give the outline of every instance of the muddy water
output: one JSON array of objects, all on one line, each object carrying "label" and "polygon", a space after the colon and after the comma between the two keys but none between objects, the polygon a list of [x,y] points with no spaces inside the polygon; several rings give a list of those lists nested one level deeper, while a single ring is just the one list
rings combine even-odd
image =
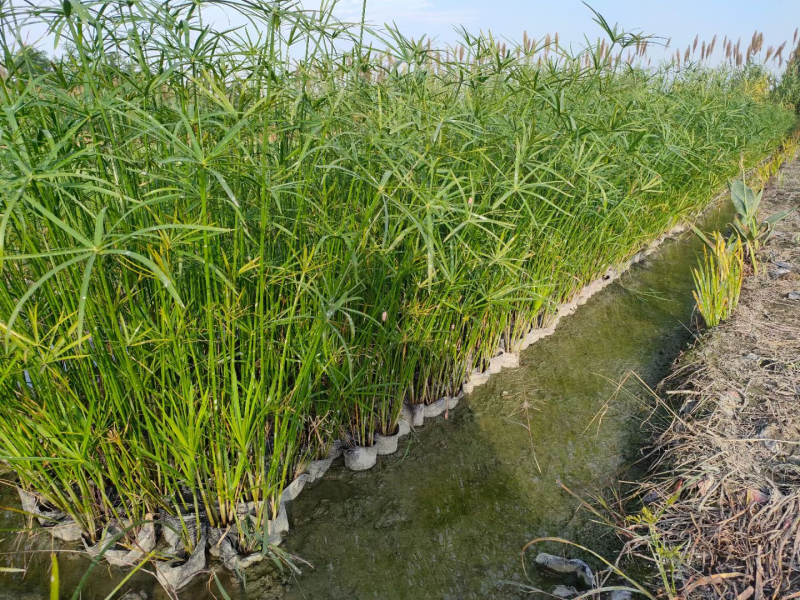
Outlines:
[{"label": "muddy water", "polygon": [[[651,386],[661,379],[690,336],[688,326],[693,309],[691,269],[701,245],[693,235],[685,235],[634,268],[560,324],[556,334],[537,343],[522,354],[520,369],[501,372],[459,404],[447,419],[440,417],[404,438],[396,455],[382,458],[374,469],[360,473],[347,472],[339,462],[319,483],[307,487],[289,507],[292,529],[282,548],[313,564],[279,590],[258,570],[251,571],[245,584],[221,577],[233,598],[352,599],[383,598],[526,598],[520,584],[548,588],[556,582],[521,566],[520,551],[527,541],[543,536],[560,536],[608,550],[614,543],[576,510],[578,504],[559,484],[585,495],[612,483],[620,470],[636,458],[641,417],[647,410],[646,392],[637,383],[625,385],[627,392],[614,394],[620,380],[633,371]],[[1,566],[29,566],[27,575],[0,575],[0,598],[46,598],[48,559],[41,542],[17,541],[12,532],[24,523],[19,515],[2,510]],[[105,598],[125,575],[104,565],[93,572],[82,598]],[[90,562],[84,556],[61,554],[62,590],[73,590]],[[140,571],[122,589],[145,592],[147,598],[165,598],[152,577]],[[703,228],[716,229],[729,221],[730,207],[708,212]],[[213,597],[205,576],[180,596],[187,599]],[[16,505],[12,494],[3,493],[2,506]]]}]

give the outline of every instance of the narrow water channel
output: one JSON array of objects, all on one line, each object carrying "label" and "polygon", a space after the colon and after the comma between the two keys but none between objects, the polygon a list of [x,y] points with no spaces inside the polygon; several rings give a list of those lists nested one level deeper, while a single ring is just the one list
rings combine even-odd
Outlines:
[{"label": "narrow water channel", "polygon": [[[374,470],[350,473],[338,462],[319,483],[307,487],[289,508],[292,528],[282,548],[312,563],[284,589],[267,589],[257,570],[243,584],[222,578],[232,598],[350,599],[389,598],[527,598],[514,583],[528,583],[546,588],[556,582],[542,579],[529,567],[527,580],[519,553],[525,542],[540,536],[560,536],[601,548],[611,545],[577,509],[577,501],[562,490],[560,482],[579,493],[590,493],[612,483],[619,470],[636,457],[641,418],[649,402],[635,384],[625,387],[634,394],[615,394],[617,383],[633,371],[651,386],[659,381],[690,336],[688,327],[693,308],[691,268],[702,245],[690,234],[663,245],[659,251],[561,322],[555,335],[540,341],[522,354],[520,369],[502,372],[461,402],[448,418],[440,417],[406,437],[395,455],[381,458]],[[0,598],[46,598],[49,557],[33,552],[27,575],[0,574]],[[42,550],[16,538],[12,531],[24,522],[16,513],[3,511],[2,566],[22,566],[21,549]],[[104,566],[96,570],[82,598],[104,598],[125,574]],[[64,554],[61,566],[63,590],[73,590],[88,564],[87,558]],[[166,598],[152,577],[138,572],[124,587],[145,593],[147,598]],[[707,212],[702,227],[707,230],[723,227],[731,218],[729,206]],[[180,596],[191,599],[211,597],[205,577]],[[15,503],[14,494],[4,490],[0,505]]]}]

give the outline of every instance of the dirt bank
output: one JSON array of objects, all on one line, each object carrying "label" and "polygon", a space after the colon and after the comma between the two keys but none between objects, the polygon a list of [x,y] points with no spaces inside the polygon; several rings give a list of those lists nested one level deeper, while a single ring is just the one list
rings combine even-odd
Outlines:
[{"label": "dirt bank", "polygon": [[[655,555],[666,576],[654,588],[674,587],[669,594],[689,598],[800,598],[800,353],[800,299],[792,299],[800,294],[800,212],[795,212],[777,226],[773,239],[760,251],[760,270],[746,279],[737,312],[726,322],[703,335],[696,346],[679,359],[671,376],[658,389],[667,417],[656,422],[655,462],[648,479],[638,491],[653,516],[634,525],[627,524],[628,552]],[[765,190],[761,213],[763,217],[788,209],[800,209],[800,160],[785,165]],[[670,575],[670,567],[677,567],[675,575]],[[671,556],[668,548],[680,550]]]}]

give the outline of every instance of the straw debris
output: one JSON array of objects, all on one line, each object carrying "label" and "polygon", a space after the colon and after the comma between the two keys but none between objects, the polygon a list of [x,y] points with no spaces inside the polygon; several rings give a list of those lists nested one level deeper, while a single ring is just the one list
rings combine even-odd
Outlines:
[{"label": "straw debris", "polygon": [[[782,222],[772,242],[758,254],[762,263],[781,262],[790,265],[791,277],[774,280],[762,269],[746,281],[736,315],[704,336],[698,345],[679,360],[672,374],[659,388],[661,414],[668,418],[656,420],[655,459],[650,478],[637,486],[636,495],[644,499],[650,519],[629,520],[622,532],[627,539],[623,555],[651,555],[657,564],[676,563],[666,549],[677,549],[679,567],[674,581],[679,597],[747,598],[790,597],[800,589],[800,571],[797,566],[800,549],[800,417],[797,408],[800,397],[800,312],[787,297],[800,278],[800,216],[795,212]],[[767,214],[797,208],[800,200],[800,163],[796,162],[783,169],[776,182],[766,188],[763,211]],[[652,547],[664,548],[660,556],[653,556]]]}]

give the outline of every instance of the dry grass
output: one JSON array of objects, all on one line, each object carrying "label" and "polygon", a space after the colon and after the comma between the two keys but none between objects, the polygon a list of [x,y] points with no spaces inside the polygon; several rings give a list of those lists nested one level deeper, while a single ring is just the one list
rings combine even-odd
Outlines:
[{"label": "dry grass", "polygon": [[[623,555],[653,558],[653,546],[677,552],[677,570],[671,577],[679,597],[750,598],[800,598],[800,410],[800,301],[787,299],[789,291],[800,289],[800,214],[794,213],[779,225],[776,238],[759,253],[764,269],[746,281],[737,313],[729,321],[706,334],[698,345],[680,359],[672,375],[659,387],[660,409],[653,422],[657,433],[650,476],[637,486],[636,494],[647,502],[653,521],[627,519],[621,531],[626,543]],[[786,166],[765,191],[764,213],[800,207],[800,162]],[[776,278],[777,262],[789,263],[792,271]]]}]

